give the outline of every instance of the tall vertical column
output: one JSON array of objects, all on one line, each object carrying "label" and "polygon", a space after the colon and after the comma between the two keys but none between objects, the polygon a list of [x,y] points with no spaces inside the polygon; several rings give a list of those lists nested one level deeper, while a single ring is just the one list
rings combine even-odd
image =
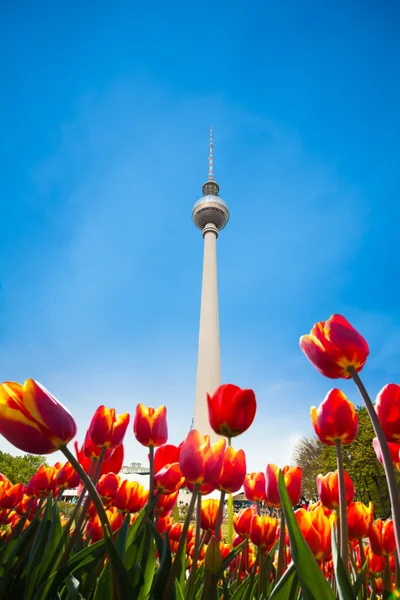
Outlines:
[{"label": "tall vertical column", "polygon": [[218,227],[212,223],[208,223],[203,227],[204,250],[201,302],[197,373],[196,386],[196,396],[194,422],[194,427],[203,434],[209,434],[212,440],[216,440],[217,436],[210,427],[208,415],[207,394],[213,394],[221,383],[220,344],[218,298],[217,263],[216,241],[218,236]]}]

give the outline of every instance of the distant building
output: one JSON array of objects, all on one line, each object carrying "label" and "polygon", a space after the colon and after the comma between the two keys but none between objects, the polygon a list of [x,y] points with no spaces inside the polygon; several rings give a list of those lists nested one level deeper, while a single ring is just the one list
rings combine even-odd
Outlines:
[{"label": "distant building", "polygon": [[121,474],[132,474],[149,475],[149,467],[143,467],[141,463],[133,462],[128,466],[123,466],[121,470]]}]

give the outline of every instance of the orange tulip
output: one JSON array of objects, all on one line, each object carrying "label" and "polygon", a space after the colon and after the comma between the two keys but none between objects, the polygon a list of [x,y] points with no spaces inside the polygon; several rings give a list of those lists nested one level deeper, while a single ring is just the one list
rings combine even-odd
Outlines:
[{"label": "orange tulip", "polygon": [[9,509],[13,508],[22,500],[24,493],[23,486],[22,482],[17,484],[12,486],[6,489],[4,488],[0,490],[0,509]]},{"label": "orange tulip", "polygon": [[231,551],[231,549],[230,545],[222,542],[220,542],[219,545],[220,552],[222,557],[222,560],[224,560],[227,558]]},{"label": "orange tulip", "polygon": [[66,462],[64,466],[59,470],[56,476],[56,485],[61,488],[66,489],[72,489],[77,488],[80,482],[80,478],[78,474],[73,467],[70,462]]},{"label": "orange tulip", "polygon": [[313,511],[309,512],[301,508],[295,511],[295,515],[301,531],[304,538],[308,544],[315,558],[319,560],[329,558],[331,551],[331,533],[332,521],[327,517],[326,517],[322,508],[318,508]]},{"label": "orange tulip", "polygon": [[97,446],[102,448],[104,447],[112,449],[120,445],[123,441],[130,419],[128,412],[117,416],[114,408],[110,409],[101,404],[97,409],[92,418],[88,431],[89,436],[92,442]]},{"label": "orange tulip", "polygon": [[236,385],[226,384],[220,386],[212,396],[207,395],[208,408],[210,425],[217,434],[231,438],[241,434],[247,430],[251,425],[254,419],[256,411],[256,399],[253,390],[243,390]]},{"label": "orange tulip", "polygon": [[165,533],[165,531],[169,532],[173,524],[173,519],[168,515],[164,516],[166,517],[161,517],[157,519],[156,523],[156,527],[158,531],[161,535]]},{"label": "orange tulip", "polygon": [[134,421],[134,434],[136,438],[142,445],[147,447],[152,446],[161,446],[167,442],[168,436],[167,419],[166,421],[167,411],[166,406],[160,406],[157,410],[151,407],[147,408],[142,403],[137,405]]},{"label": "orange tulip", "polygon": [[220,439],[211,447],[209,435],[203,436],[196,430],[191,430],[187,436],[181,447],[180,457],[179,461],[182,474],[187,480],[193,484],[212,484],[217,487],[223,464],[226,442],[224,439]]},{"label": "orange tulip", "polygon": [[[177,542],[179,542],[183,529],[183,523],[174,523],[171,528],[169,532],[169,537],[170,541]],[[190,525],[188,530],[187,537],[187,541],[188,543],[193,539],[194,535],[194,529],[192,525]]]},{"label": "orange tulip", "polygon": [[348,367],[353,367],[358,372],[362,369],[369,354],[368,344],[364,339],[350,324],[342,315],[332,315],[329,319],[315,324],[309,335],[303,335],[300,339],[300,348],[312,364],[325,376],[333,379],[340,378],[348,379],[352,376],[348,373]]},{"label": "orange tulip", "polygon": [[[293,467],[285,466],[282,470],[289,497],[293,506],[298,504],[301,496],[302,476],[302,470],[299,466]],[[271,506],[278,508],[280,508],[281,503],[278,486],[279,467],[273,464],[268,464],[266,468],[266,503]]]},{"label": "orange tulip", "polygon": [[379,556],[389,556],[393,555],[396,548],[396,543],[394,533],[394,527],[393,522],[390,518],[383,522],[381,519],[377,519],[371,526],[369,532],[369,537],[371,549],[373,553]]},{"label": "orange tulip", "polygon": [[254,506],[252,506],[241,510],[233,515],[233,522],[234,528],[236,532],[241,538],[246,539],[250,536],[251,522],[253,517],[256,513],[256,510]]},{"label": "orange tulip", "polygon": [[316,406],[311,408],[311,417],[313,426],[316,433],[321,442],[328,445],[335,445],[335,440],[340,440],[342,444],[348,444],[355,440],[358,427],[358,416],[353,404],[348,401],[344,393],[337,389],[331,389],[317,410]]},{"label": "orange tulip", "polygon": [[172,512],[172,511],[178,500],[179,490],[174,493],[168,494],[161,494],[158,498],[155,510],[156,515],[162,517]]},{"label": "orange tulip", "polygon": [[[122,467],[124,458],[124,452],[123,443],[112,450],[107,450],[106,452],[105,459],[102,464],[100,470],[100,475],[106,474],[110,472],[118,474]],[[80,450],[78,443],[74,442],[75,451],[78,461],[87,474],[89,472],[93,461],[85,454],[85,445],[88,438],[86,438],[84,446]],[[101,450],[92,444],[90,447],[93,451],[96,447],[99,454],[95,454],[97,459],[99,457]]]},{"label": "orange tulip", "polygon": [[45,465],[41,465],[38,470],[36,474],[32,476],[31,480],[30,480],[25,489],[25,493],[30,496],[38,497],[44,495],[48,495],[56,486],[56,481],[57,471],[55,467],[48,467]]},{"label": "orange tulip", "polygon": [[6,382],[0,385],[0,432],[9,442],[22,451],[34,454],[51,454],[67,444],[76,434],[76,423],[71,415],[47,390],[34,380],[29,379],[22,385],[12,382]]},{"label": "orange tulip", "polygon": [[185,481],[180,469],[179,462],[174,463],[165,465],[161,470],[156,473],[154,477],[155,485],[155,489],[160,490],[164,494],[170,494],[174,493],[181,488]]},{"label": "orange tulip", "polygon": [[278,523],[277,519],[267,516],[262,516],[254,515],[251,520],[250,533],[250,539],[255,546],[264,548],[268,550],[275,544]]},{"label": "orange tulip", "polygon": [[158,447],[154,454],[154,472],[156,473],[162,469],[165,465],[174,463],[179,462],[180,452],[181,446],[175,446],[171,444],[165,444],[165,445]]},{"label": "orange tulip", "polygon": [[216,524],[219,506],[219,500],[215,499],[209,499],[201,501],[201,528],[205,530],[210,530],[214,531],[216,527]]},{"label": "orange tulip", "polygon": [[145,490],[143,486],[140,483],[133,481],[124,480],[119,486],[114,499],[114,503],[115,507],[121,510],[133,513],[138,512],[144,507],[148,499],[149,492]]},{"label": "orange tulip", "polygon": [[266,480],[265,476],[263,472],[253,472],[245,476],[243,484],[244,488],[244,492],[246,499],[252,502],[261,502],[266,500]]},{"label": "orange tulip", "polygon": [[373,520],[374,510],[372,503],[369,503],[368,507],[361,502],[351,502],[347,509],[348,529],[349,540],[353,540],[362,539],[368,536],[371,525]]},{"label": "orange tulip", "polygon": [[396,384],[388,384],[380,391],[377,397],[375,408],[388,442],[400,444],[400,386]]},{"label": "orange tulip", "polygon": [[368,561],[368,571],[374,573],[383,572],[385,568],[385,560],[384,556],[379,556],[373,553],[373,551],[367,546],[365,554]]},{"label": "orange tulip", "polygon": [[235,493],[242,487],[246,472],[246,460],[244,451],[242,450],[235,451],[230,445],[225,451],[221,473],[220,472],[218,487],[219,491],[224,491],[228,493]]},{"label": "orange tulip", "polygon": [[[398,470],[400,470],[400,443],[387,442],[392,461]],[[377,457],[380,463],[383,465],[383,459],[379,442],[377,438],[373,438],[373,447],[375,451]]]},{"label": "orange tulip", "polygon": [[115,497],[120,484],[120,477],[114,473],[109,473],[101,476],[97,484],[96,488],[100,496],[105,504],[109,504]]},{"label": "orange tulip", "polygon": [[[104,535],[102,527],[101,522],[97,514],[88,522],[86,533],[91,539],[91,543],[94,543],[102,539]],[[112,532],[115,533],[119,530],[123,523],[123,515],[114,507],[112,507],[105,510],[111,527]]]},{"label": "orange tulip", "polygon": [[[339,508],[339,481],[338,470],[331,472],[324,476],[320,473],[317,477],[317,487],[319,496],[323,505],[331,509]],[[353,500],[355,492],[353,482],[345,470],[344,475],[346,498],[346,504],[349,505]]]}]

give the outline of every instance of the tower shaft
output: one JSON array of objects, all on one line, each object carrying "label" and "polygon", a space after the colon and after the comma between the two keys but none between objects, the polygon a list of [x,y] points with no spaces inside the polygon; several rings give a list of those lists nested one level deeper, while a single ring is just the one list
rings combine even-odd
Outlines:
[{"label": "tower shaft", "polygon": [[202,284],[198,356],[194,426],[198,430],[203,434],[209,434],[213,441],[218,437],[212,430],[209,423],[207,401],[207,394],[212,395],[221,383],[220,348],[219,314],[218,303],[217,260],[216,242],[218,235],[218,228],[212,223],[207,223],[203,230],[204,250]]}]

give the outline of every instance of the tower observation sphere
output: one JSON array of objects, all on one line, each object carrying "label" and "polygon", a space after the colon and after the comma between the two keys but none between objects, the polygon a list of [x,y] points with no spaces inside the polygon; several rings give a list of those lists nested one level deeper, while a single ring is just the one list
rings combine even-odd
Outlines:
[{"label": "tower observation sphere", "polygon": [[219,186],[217,182],[213,181],[208,181],[202,186],[203,196],[194,205],[192,213],[192,219],[197,228],[203,231],[204,227],[210,223],[214,224],[219,231],[225,227],[229,219],[229,211],[227,205],[222,198],[219,197]]}]

